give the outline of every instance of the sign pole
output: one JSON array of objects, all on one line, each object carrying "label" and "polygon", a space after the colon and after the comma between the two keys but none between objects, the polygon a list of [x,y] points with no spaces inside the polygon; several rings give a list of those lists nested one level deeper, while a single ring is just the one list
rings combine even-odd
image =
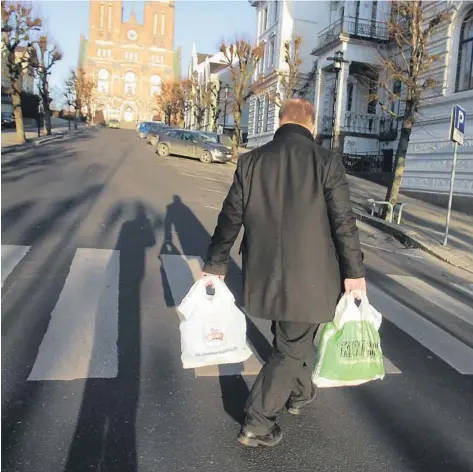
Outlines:
[{"label": "sign pole", "polygon": [[448,241],[449,225],[451,214],[451,210],[453,195],[456,166],[457,156],[458,144],[456,141],[454,144],[454,151],[453,158],[451,175],[450,184],[450,188],[448,204],[446,222],[445,236],[444,240],[443,245],[446,246]]}]

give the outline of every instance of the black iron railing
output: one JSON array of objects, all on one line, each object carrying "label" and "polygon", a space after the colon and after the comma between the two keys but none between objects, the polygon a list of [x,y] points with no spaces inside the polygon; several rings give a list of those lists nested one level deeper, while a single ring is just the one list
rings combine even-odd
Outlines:
[{"label": "black iron railing", "polygon": [[400,119],[388,116],[390,117],[381,117],[379,125],[379,138],[384,141],[392,141],[396,139],[398,134]]},{"label": "black iron railing", "polygon": [[359,18],[351,17],[345,17],[338,20],[322,31],[319,35],[318,45],[316,49],[324,46],[339,38],[340,34],[344,33],[357,38],[375,41],[385,42],[389,40],[389,31],[386,23]]},{"label": "black iron railing", "polygon": [[344,121],[344,125],[343,129],[348,132],[367,135],[377,135],[379,132],[379,116],[372,114],[361,114],[349,112],[346,112]]}]

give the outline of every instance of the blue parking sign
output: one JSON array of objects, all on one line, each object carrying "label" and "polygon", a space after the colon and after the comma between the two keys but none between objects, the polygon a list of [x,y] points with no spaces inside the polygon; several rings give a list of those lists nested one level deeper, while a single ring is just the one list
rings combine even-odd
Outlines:
[{"label": "blue parking sign", "polygon": [[451,140],[458,143],[458,144],[463,145],[463,140],[465,132],[466,124],[466,111],[458,105],[455,105],[453,110],[452,129],[451,136]]}]

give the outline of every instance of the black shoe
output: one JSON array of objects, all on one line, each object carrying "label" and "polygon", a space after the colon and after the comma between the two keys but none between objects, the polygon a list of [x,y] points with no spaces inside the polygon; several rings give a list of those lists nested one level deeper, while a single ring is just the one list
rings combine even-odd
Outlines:
[{"label": "black shoe", "polygon": [[286,407],[289,413],[293,415],[300,415],[301,413],[301,409],[311,403],[316,399],[317,395],[317,390],[315,387],[312,392],[312,395],[310,399],[306,401],[293,401],[289,400],[287,403]]},{"label": "black shoe", "polygon": [[281,441],[283,436],[280,427],[276,424],[271,431],[265,435],[262,436],[258,436],[248,431],[241,431],[237,439],[243,445],[249,447],[256,447],[260,445],[271,447],[275,446]]}]

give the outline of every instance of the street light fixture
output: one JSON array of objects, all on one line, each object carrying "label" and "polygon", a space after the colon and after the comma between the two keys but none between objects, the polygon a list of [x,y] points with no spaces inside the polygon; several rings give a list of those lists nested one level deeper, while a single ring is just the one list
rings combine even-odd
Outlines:
[{"label": "street light fixture", "polygon": [[344,59],[344,55],[343,51],[339,50],[335,52],[334,57],[327,57],[327,59],[333,62],[332,66],[335,72],[336,77],[335,78],[334,98],[333,100],[332,117],[331,140],[330,149],[333,150],[334,144],[335,133],[336,111],[336,104],[338,87],[339,75],[341,69],[344,63],[349,64],[350,62]]}]

